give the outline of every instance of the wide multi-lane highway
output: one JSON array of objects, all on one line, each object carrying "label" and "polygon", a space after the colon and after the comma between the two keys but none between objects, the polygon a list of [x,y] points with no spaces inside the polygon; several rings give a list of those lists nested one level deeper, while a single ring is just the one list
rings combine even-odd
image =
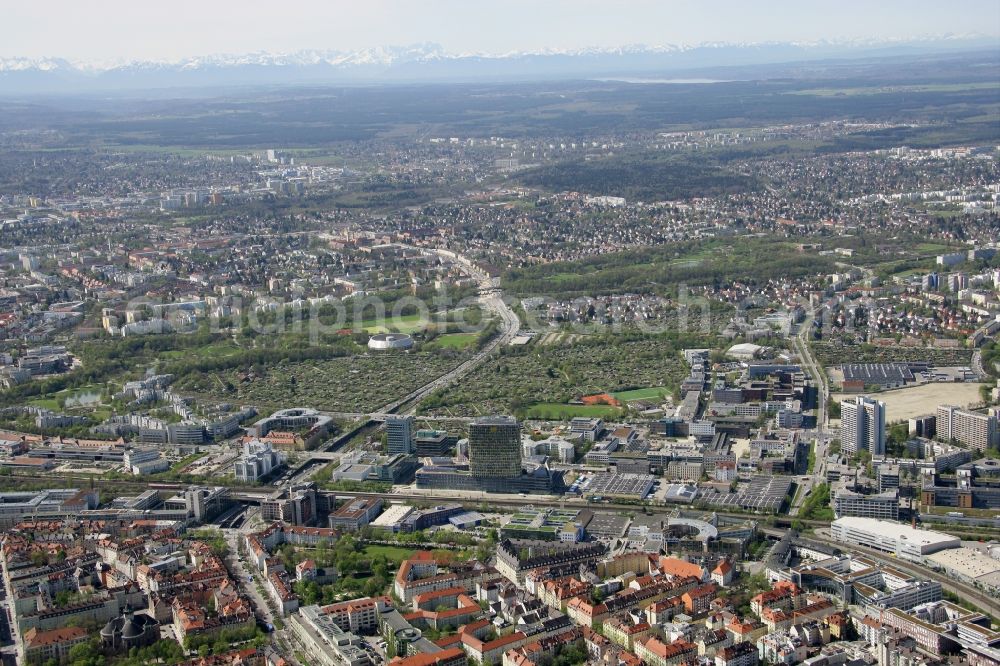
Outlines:
[{"label": "wide multi-lane highway", "polygon": [[[389,416],[401,413],[412,414],[423,399],[435,391],[450,385],[483,364],[499,346],[510,343],[520,330],[520,319],[504,300],[499,284],[499,278],[493,278],[467,258],[448,250],[409,247],[439,255],[442,259],[455,262],[464,273],[478,281],[479,303],[499,321],[499,331],[492,339],[472,356],[454,368],[401,397],[395,399],[370,413],[322,412],[328,416],[354,421],[355,425],[346,432],[327,442],[319,450],[320,454],[335,451],[374,422],[385,421]],[[321,460],[316,455],[310,455],[282,485],[297,483]],[[425,420],[469,420],[464,418],[420,417]]]},{"label": "wide multi-lane highway", "polygon": [[481,365],[499,346],[510,343],[520,330],[520,321],[517,315],[505,302],[499,284],[499,279],[491,277],[466,257],[446,250],[430,250],[445,259],[453,259],[464,272],[479,282],[479,300],[483,307],[499,319],[499,333],[487,344],[470,358],[455,368],[410,393],[380,408],[377,412],[392,413],[409,404],[411,413],[418,402],[431,393],[452,383]]},{"label": "wide multi-lane highway", "polygon": [[405,408],[407,412],[412,413],[419,402],[433,392],[449,385],[470,372],[486,361],[499,346],[509,344],[520,330],[520,321],[517,315],[505,301],[499,283],[499,278],[492,277],[473,263],[469,258],[447,250],[415,248],[430,252],[439,256],[443,259],[453,261],[468,275],[478,281],[479,303],[499,320],[499,333],[471,357],[456,367],[405,395],[375,410],[372,414],[352,416],[377,420],[385,415],[396,413]]},{"label": "wide multi-lane highway", "polygon": [[822,367],[814,358],[808,343],[808,338],[811,333],[816,315],[825,307],[821,305],[812,311],[800,325],[797,335],[792,338],[793,346],[800,359],[800,365],[811,377],[817,389],[816,429],[821,431],[825,429],[827,424],[827,404],[829,396],[828,382]]}]

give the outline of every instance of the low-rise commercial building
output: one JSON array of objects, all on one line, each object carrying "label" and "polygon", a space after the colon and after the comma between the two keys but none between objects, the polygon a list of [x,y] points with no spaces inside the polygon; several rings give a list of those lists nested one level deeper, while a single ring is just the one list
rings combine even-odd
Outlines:
[{"label": "low-rise commercial building", "polygon": [[355,498],[347,502],[330,515],[329,522],[331,528],[349,531],[356,531],[367,525],[381,513],[383,501],[379,498]]},{"label": "low-rise commercial building", "polygon": [[902,558],[919,561],[923,556],[947,549],[960,547],[960,540],[950,535],[933,531],[913,528],[908,525],[870,518],[856,517],[844,517],[831,522],[831,534],[834,541],[862,546],[890,553]]}]

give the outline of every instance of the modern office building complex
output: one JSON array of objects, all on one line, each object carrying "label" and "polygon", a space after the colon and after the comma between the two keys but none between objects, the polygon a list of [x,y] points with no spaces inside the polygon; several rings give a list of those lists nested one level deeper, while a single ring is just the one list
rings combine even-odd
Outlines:
[{"label": "modern office building complex", "polygon": [[0,492],[0,529],[8,529],[22,520],[54,519],[80,515],[84,510],[95,509],[98,505],[98,495],[94,490],[68,489],[51,489],[32,491],[23,491],[7,490]]},{"label": "modern office building complex", "polygon": [[536,493],[540,494],[559,493],[565,491],[562,472],[552,470],[546,466],[540,466],[526,471],[515,477],[477,477],[470,473],[467,465],[453,464],[432,464],[423,466],[415,475],[417,487],[429,489],[472,491],[499,493]]},{"label": "modern office building complex", "polygon": [[396,454],[404,454],[408,455],[414,452],[413,424],[414,420],[412,416],[393,416],[388,418],[385,423],[385,427],[387,439],[387,452],[390,456]]},{"label": "modern office building complex", "polygon": [[942,405],[936,409],[936,437],[945,442],[957,442],[981,452],[997,444],[1000,437],[1000,430],[996,416],[972,412],[949,405]]},{"label": "modern office building complex", "polygon": [[317,516],[317,495],[315,483],[309,482],[281,488],[273,493],[266,499],[261,501],[261,515],[265,521],[281,521],[289,525],[300,526],[315,524]]},{"label": "modern office building complex", "polygon": [[234,473],[237,480],[243,482],[256,482],[267,476],[274,470],[283,464],[284,460],[280,453],[274,450],[269,443],[256,440],[251,440],[244,443],[242,454],[234,463]]},{"label": "modern office building complex", "polygon": [[883,455],[885,451],[885,403],[863,396],[859,396],[853,400],[849,400],[841,402],[841,434],[842,450],[848,454],[854,454],[864,449],[873,455]]},{"label": "modern office building complex", "polygon": [[938,474],[934,475],[932,484],[925,484],[921,490],[921,502],[927,506],[945,506],[963,509],[982,509],[995,510],[1000,509],[1000,460],[988,458],[961,464],[955,469],[956,479],[954,485],[947,484]]},{"label": "modern office building complex", "polygon": [[462,460],[435,460],[430,464],[426,464],[415,473],[418,488],[482,491],[502,493],[548,493],[562,488],[562,474],[551,470],[547,465],[537,465],[529,463],[527,471],[522,464],[522,448],[519,423],[514,418],[499,416],[479,419],[470,424],[468,447],[468,465]]},{"label": "modern office building complex", "polygon": [[454,448],[458,441],[457,437],[440,430],[418,430],[414,437],[415,450],[418,457],[442,457],[448,455]]},{"label": "modern office building complex", "polygon": [[834,496],[834,504],[835,516],[839,518],[853,516],[886,520],[899,520],[899,494],[898,489],[891,489],[875,494],[864,494],[844,488],[837,490]]},{"label": "modern office building complex", "polygon": [[520,425],[515,419],[508,417],[489,417],[478,419],[470,424],[469,437],[469,447],[470,469],[472,476],[480,478],[511,478],[520,476],[522,471]]}]

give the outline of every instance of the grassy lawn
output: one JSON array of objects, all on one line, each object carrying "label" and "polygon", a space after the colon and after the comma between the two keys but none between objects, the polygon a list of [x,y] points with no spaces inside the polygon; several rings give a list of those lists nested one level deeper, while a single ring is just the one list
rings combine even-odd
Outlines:
[{"label": "grassy lawn", "polygon": [[35,398],[29,401],[30,405],[58,411],[64,408],[60,406],[60,400],[67,402],[66,409],[71,409],[75,407],[94,407],[100,404],[100,400],[82,405],[73,404],[76,397],[95,395],[100,396],[104,390],[105,385],[90,385],[82,387],[61,391],[42,397]]},{"label": "grassy lawn", "polygon": [[208,452],[202,452],[198,453],[192,454],[181,459],[171,465],[170,472],[182,472],[187,467],[198,460],[208,455]]},{"label": "grassy lawn", "polygon": [[956,250],[956,248],[961,249],[961,247],[959,246],[930,242],[925,242],[921,243],[918,243],[914,249],[921,254],[940,253],[945,253]]},{"label": "grassy lawn", "polygon": [[929,269],[917,268],[913,268],[898,272],[893,272],[893,278],[906,278],[910,277],[914,275],[927,273]]},{"label": "grassy lawn", "polygon": [[61,409],[58,400],[55,398],[40,398],[29,401],[30,405],[52,410],[57,410]]},{"label": "grassy lawn", "polygon": [[425,329],[429,322],[422,316],[418,314],[405,315],[396,317],[387,314],[386,318],[382,320],[371,319],[362,321],[361,326],[364,331],[369,333],[390,332],[390,331],[404,333],[408,334]]},{"label": "grassy lawn", "polygon": [[679,258],[672,260],[668,263],[673,266],[685,266],[689,267],[699,265],[712,257],[715,251],[709,247],[695,252],[688,253]]},{"label": "grassy lawn", "polygon": [[455,349],[464,349],[474,344],[478,338],[478,334],[474,333],[452,333],[438,336],[431,344],[437,347]]},{"label": "grassy lawn", "polygon": [[527,411],[527,418],[547,420],[565,420],[575,417],[588,417],[609,418],[621,415],[622,409],[608,405],[578,405],[551,403],[542,403],[531,406]]},{"label": "grassy lawn", "polygon": [[100,407],[93,409],[89,416],[96,421],[102,421],[106,420],[112,416],[112,411],[111,407]]},{"label": "grassy lawn", "polygon": [[381,554],[388,561],[398,564],[412,556],[416,549],[410,549],[402,547],[372,544],[364,547],[364,555],[370,558]]},{"label": "grassy lawn", "polygon": [[231,341],[225,341],[207,345],[193,349],[177,350],[173,350],[161,352],[160,356],[169,360],[174,360],[186,358],[193,358],[197,360],[211,359],[230,356],[240,352],[241,350],[236,344]]},{"label": "grassy lawn", "polygon": [[631,390],[613,393],[613,397],[623,402],[639,400],[661,399],[665,396],[670,394],[670,390],[665,387],[651,387],[649,388]]},{"label": "grassy lawn", "polygon": [[1000,514],[1000,509],[989,509],[963,508],[937,506],[933,507],[923,507],[922,511],[935,515],[946,515],[953,512],[961,513],[963,516],[973,518],[992,518]]}]

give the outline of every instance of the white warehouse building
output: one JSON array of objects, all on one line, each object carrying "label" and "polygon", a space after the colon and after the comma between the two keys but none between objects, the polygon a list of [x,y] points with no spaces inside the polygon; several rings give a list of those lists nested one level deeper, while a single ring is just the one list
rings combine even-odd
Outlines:
[{"label": "white warehouse building", "polygon": [[961,547],[960,539],[944,533],[929,530],[917,529],[905,524],[863,517],[843,517],[831,522],[831,534],[834,541],[857,545],[891,553],[900,558],[919,561],[925,556],[943,550]]}]

